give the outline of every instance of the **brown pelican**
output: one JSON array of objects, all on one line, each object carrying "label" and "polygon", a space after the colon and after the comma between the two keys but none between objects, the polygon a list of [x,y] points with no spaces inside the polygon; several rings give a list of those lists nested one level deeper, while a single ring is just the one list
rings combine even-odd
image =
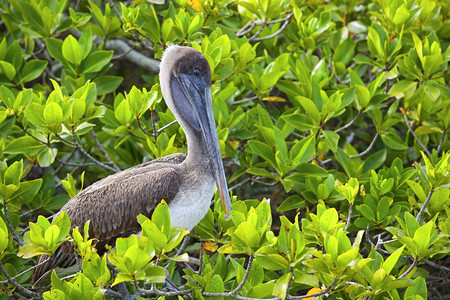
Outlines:
[{"label": "brown pelican", "polygon": [[[164,52],[160,67],[160,83],[164,99],[187,135],[188,154],[175,154],[157,159],[128,169],[109,176],[93,184],[72,198],[60,211],[66,211],[71,220],[73,227],[83,228],[86,221],[90,220],[89,236],[98,239],[96,247],[101,254],[104,250],[104,246],[113,243],[117,237],[127,236],[141,230],[136,218],[140,213],[149,217],[157,204],[163,199],[168,203],[172,225],[192,229],[204,216],[209,208],[214,192],[214,187],[217,185],[223,207],[226,212],[231,211],[231,203],[228,190],[215,126],[210,88],[211,84],[210,68],[206,58],[198,51],[189,47],[171,46]],[[37,287],[50,273],[55,267],[68,267],[76,263],[76,255],[71,244],[65,242],[52,257],[40,256],[38,263],[48,260],[34,270],[33,279]]]}]

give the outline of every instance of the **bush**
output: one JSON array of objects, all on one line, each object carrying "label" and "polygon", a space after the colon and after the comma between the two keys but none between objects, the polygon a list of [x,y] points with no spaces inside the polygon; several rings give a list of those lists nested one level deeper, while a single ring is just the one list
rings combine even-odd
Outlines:
[{"label": "bush", "polygon": [[[435,299],[450,294],[447,284],[450,223],[449,127],[450,117],[449,59],[450,11],[447,3],[427,0],[330,1],[180,1],[137,1],[125,4],[118,1],[15,1],[1,2],[0,83],[0,281],[3,293],[0,298],[86,299],[130,296],[155,297],[232,298],[311,299],[315,296],[336,299]],[[203,52],[211,67],[213,104],[229,184],[234,194],[232,218],[226,218],[217,202],[193,232],[165,226],[171,221],[165,202],[160,204],[150,219],[139,217],[143,235],[118,239],[114,249],[100,257],[92,246],[93,240],[76,229],[70,233],[70,220],[64,213],[50,223],[45,217],[57,212],[67,200],[84,187],[115,172],[158,157],[186,150],[186,138],[162,99],[157,74],[162,51],[170,44],[186,44]],[[50,284],[44,292],[33,290],[30,275],[38,255],[51,254],[66,240],[73,241],[82,260],[80,269],[67,276],[52,272]],[[180,243],[188,233],[191,242]]]}]

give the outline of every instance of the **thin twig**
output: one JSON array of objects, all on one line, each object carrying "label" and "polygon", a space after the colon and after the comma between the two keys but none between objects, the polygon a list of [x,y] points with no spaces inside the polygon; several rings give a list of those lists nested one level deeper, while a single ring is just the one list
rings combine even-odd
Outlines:
[{"label": "thin twig", "polygon": [[413,270],[417,265],[419,260],[417,259],[419,258],[415,258],[413,262],[409,268],[402,274],[397,278],[401,278],[405,277],[413,271]]},{"label": "thin twig", "polygon": [[144,129],[141,123],[139,118],[136,118],[137,123],[139,128],[147,135],[152,137],[156,137],[155,134],[153,134]]},{"label": "thin twig", "polygon": [[199,263],[199,267],[197,273],[200,275],[202,275],[203,267],[203,263],[204,247],[204,242],[202,241],[200,241],[200,246]]},{"label": "thin twig", "polygon": [[120,54],[114,55],[113,56],[111,59],[112,60],[117,60],[121,59],[130,53],[135,50],[136,46],[134,43],[131,48],[130,46],[130,50],[129,48],[128,51],[125,52]]},{"label": "thin twig", "polygon": [[9,275],[4,267],[3,263],[0,260],[0,269],[3,274],[4,274],[8,281],[10,283],[16,287],[20,291],[28,296],[35,298],[42,299],[41,294],[29,290],[18,283]]},{"label": "thin twig", "polygon": [[441,152],[443,144],[444,143],[447,131],[447,129],[444,129],[440,142],[437,148],[436,153],[439,154]]},{"label": "thin twig", "polygon": [[280,28],[279,30],[269,36],[258,38],[256,37],[261,33],[262,29],[259,30],[257,34],[254,35],[247,40],[252,41],[259,41],[272,38],[282,32],[289,22],[289,20],[292,16],[293,14],[291,11],[287,16],[281,19],[272,20],[266,21],[267,20],[262,21],[258,21],[254,22],[250,21],[239,30],[236,34],[239,38],[247,34],[253,30],[255,26],[261,26],[263,27],[267,25],[272,24],[284,22]]},{"label": "thin twig", "polygon": [[238,183],[235,185],[230,187],[229,190],[233,190],[251,181],[251,178],[248,178],[244,180],[243,181]]},{"label": "thin twig", "polygon": [[277,31],[270,35],[264,37],[258,38],[254,38],[253,41],[260,41],[270,39],[277,36],[286,28],[289,23],[289,20],[292,15],[292,13],[290,13],[285,19],[284,23],[282,25]]},{"label": "thin twig", "polygon": [[113,168],[99,161],[86,152],[78,142],[75,132],[74,128],[72,126],[72,136],[77,148],[88,158],[98,165],[104,168],[113,172],[115,172],[117,171]]},{"label": "thin twig", "polygon": [[434,188],[431,188],[429,193],[422,207],[416,217],[416,219],[420,224],[422,217],[422,215],[428,204],[434,192]]},{"label": "thin twig", "polygon": [[102,153],[105,157],[109,163],[111,165],[112,165],[116,172],[120,172],[121,170],[112,160],[108,154],[99,141],[94,131],[90,129],[90,133],[95,142],[96,142],[97,146]]},{"label": "thin twig", "polygon": [[[23,131],[28,135],[40,143],[45,145],[49,147],[50,149],[50,145],[48,141],[47,142],[43,141],[42,141],[38,138],[31,134],[23,125],[23,124],[18,122],[17,125],[18,123],[19,128]],[[15,117],[18,119],[18,116]]]},{"label": "thin twig", "polygon": [[286,289],[286,296],[288,297],[290,296],[289,292],[291,288],[292,284],[294,280],[293,271],[294,273],[294,268],[292,267],[291,266],[289,274],[291,275],[287,286]]},{"label": "thin twig", "polygon": [[350,122],[334,131],[336,133],[337,133],[349,127],[360,117],[361,113],[361,112],[360,110],[357,114]]},{"label": "thin twig", "polygon": [[256,39],[265,27],[267,23],[266,22],[265,20],[262,24],[262,25],[258,31],[252,36],[249,38],[248,39],[249,43],[250,42]]},{"label": "thin twig", "polygon": [[258,100],[258,96],[254,95],[256,96],[252,96],[241,100],[234,101],[233,104],[240,104],[256,100]]},{"label": "thin twig", "polygon": [[184,237],[179,249],[177,251],[175,255],[175,257],[180,256],[183,251],[186,247],[190,239],[191,238],[187,235]]},{"label": "thin twig", "polygon": [[21,219],[43,208],[41,207],[43,206],[39,206],[37,207],[32,209],[26,212],[21,214],[19,218]]},{"label": "thin twig", "polygon": [[151,110],[151,116],[153,131],[154,133],[153,134],[155,138],[155,144],[156,146],[158,135],[158,133],[156,127],[156,118],[155,111],[153,110]]},{"label": "thin twig", "polygon": [[276,181],[269,183],[262,181],[258,180],[260,179],[252,178],[252,182],[254,182],[264,185],[269,186],[273,186],[279,183],[280,182]]},{"label": "thin twig", "polygon": [[361,157],[365,155],[370,152],[374,145],[377,138],[378,138],[379,134],[378,132],[377,132],[373,139],[367,148],[367,149],[360,153],[356,155],[352,155],[348,157],[351,158],[356,158]]},{"label": "thin twig", "polygon": [[398,241],[398,239],[390,239],[392,240],[385,241],[377,242],[377,244],[382,245],[387,244]]},{"label": "thin twig", "polygon": [[156,288],[155,284],[152,284],[151,290],[147,290],[142,288],[138,285],[137,281],[134,281],[134,285],[137,291],[141,293],[143,296],[146,295],[157,295],[161,296],[170,297],[185,295],[189,294],[192,290],[191,289],[187,290],[173,291],[170,292],[162,291]]},{"label": "thin twig", "polygon": [[72,142],[68,141],[62,137],[57,133],[55,133],[55,136],[62,141],[67,144],[72,146],[76,146],[76,144]]},{"label": "thin twig", "polygon": [[350,223],[351,222],[352,214],[353,205],[350,202],[349,207],[349,211],[347,221],[345,227],[345,231],[347,231]]},{"label": "thin twig", "polygon": [[74,278],[77,274],[76,272],[75,274],[71,274],[61,278],[60,280],[63,281]]},{"label": "thin twig", "polygon": [[7,209],[6,202],[7,201],[3,200],[3,205],[5,218],[11,231],[13,234],[14,238],[16,241],[20,246],[24,246],[25,244],[16,231],[13,226],[10,220],[9,215]]},{"label": "thin twig", "polygon": [[423,258],[421,261],[431,266],[440,270],[447,271],[445,272],[450,272],[450,268],[443,266],[442,266],[431,261],[427,259]]},{"label": "thin twig", "polygon": [[133,133],[132,131],[128,129],[128,134],[129,134],[134,137],[141,140],[146,140],[146,139]]},{"label": "thin twig", "polygon": [[[10,278],[13,280],[14,280],[29,272],[42,265],[48,262],[51,258],[50,255],[48,258],[41,262],[21,272],[13,277]],[[5,281],[0,281],[0,284],[5,284],[9,282],[8,280],[3,280]]]},{"label": "thin twig", "polygon": [[403,114],[405,122],[406,125],[408,129],[415,139],[419,144],[428,156],[432,155],[431,154],[424,144],[422,142],[417,136],[414,132],[410,126],[410,125],[407,119],[406,110],[403,110]]},{"label": "thin twig", "polygon": [[245,35],[253,30],[253,29],[257,24],[257,22],[254,22],[250,21],[240,29],[236,34],[239,38]]},{"label": "thin twig", "polygon": [[69,155],[65,161],[59,160],[60,159],[56,158],[59,162],[62,162],[62,164],[61,164],[53,171],[53,175],[55,175],[63,168],[64,164],[63,165],[64,161],[66,163],[70,161],[70,160],[76,152],[77,150],[76,146]]},{"label": "thin twig", "polygon": [[287,297],[285,298],[292,300],[297,300],[301,299],[318,297],[326,294],[335,286],[338,281],[338,280],[337,276],[333,281],[326,289],[321,292],[313,294],[300,296],[293,296],[287,295]]},{"label": "thin twig", "polygon": [[67,166],[74,167],[85,167],[98,165],[95,163],[76,163],[64,161],[60,159],[57,158],[56,160],[60,163]]},{"label": "thin twig", "polygon": [[[371,241],[369,233],[370,233],[369,230],[370,224],[368,224],[366,228],[366,241],[377,251],[382,253],[386,255],[391,255],[392,253],[379,247],[379,245],[383,244],[383,242],[379,239],[376,245]],[[409,256],[402,255],[399,257],[408,259],[412,257]]]},{"label": "thin twig", "polygon": [[238,293],[241,290],[248,279],[254,258],[253,255],[250,255],[249,258],[246,271],[242,280],[236,288],[232,291],[224,293],[213,293],[203,292],[202,295],[206,297],[235,297]]},{"label": "thin twig", "polygon": [[164,130],[174,124],[177,123],[177,120],[173,120],[173,121],[165,125],[155,132],[157,132],[159,134]]}]

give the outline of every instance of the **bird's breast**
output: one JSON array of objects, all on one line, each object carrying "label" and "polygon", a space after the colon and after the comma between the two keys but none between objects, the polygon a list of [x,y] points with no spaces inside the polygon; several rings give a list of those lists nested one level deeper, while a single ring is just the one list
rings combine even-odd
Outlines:
[{"label": "bird's breast", "polygon": [[174,199],[169,203],[169,209],[171,220],[171,225],[174,227],[182,227],[191,230],[200,222],[207,212],[211,204],[211,201],[214,194],[215,182],[213,176],[206,176],[200,180],[184,181]]}]

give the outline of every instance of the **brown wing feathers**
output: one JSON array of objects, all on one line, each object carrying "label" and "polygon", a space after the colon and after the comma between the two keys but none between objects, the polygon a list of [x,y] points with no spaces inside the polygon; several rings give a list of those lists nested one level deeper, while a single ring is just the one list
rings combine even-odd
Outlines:
[{"label": "brown wing feathers", "polygon": [[[177,194],[180,183],[180,176],[174,166],[184,161],[186,156],[182,154],[173,154],[128,169],[110,176],[93,184],[72,198],[61,210],[66,211],[72,223],[72,227],[83,228],[85,223],[90,219],[89,237],[98,239],[96,246],[99,253],[103,253],[105,245],[113,243],[117,237],[127,236],[138,231],[140,227],[137,221],[137,217],[140,213],[149,217],[155,206],[164,198],[169,203]],[[37,263],[43,263],[33,271],[33,281],[37,287],[49,275],[51,270],[57,267],[68,267],[76,263],[76,254],[71,245],[60,247],[50,259],[44,263],[50,256],[42,255]]]}]

